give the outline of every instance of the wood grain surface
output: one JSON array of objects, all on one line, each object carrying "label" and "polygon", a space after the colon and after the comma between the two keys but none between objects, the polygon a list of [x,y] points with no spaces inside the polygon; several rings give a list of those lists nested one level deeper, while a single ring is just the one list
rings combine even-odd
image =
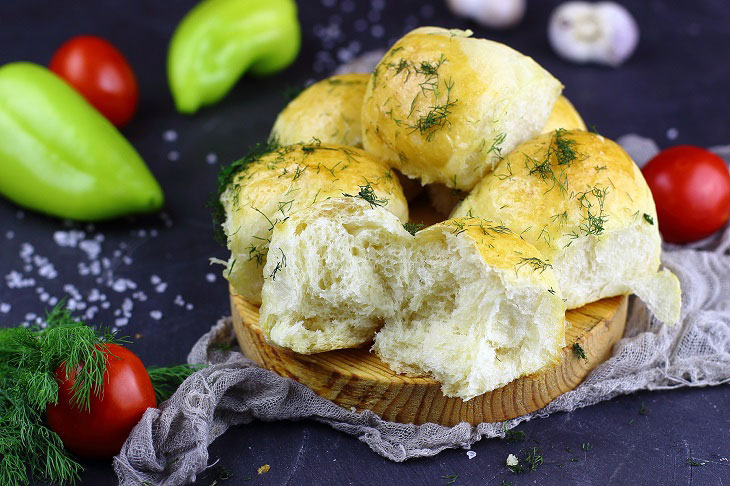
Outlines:
[{"label": "wood grain surface", "polygon": [[[569,323],[561,362],[545,368],[538,373],[515,380],[503,387],[466,401],[444,396],[440,390],[440,384],[431,378],[411,377],[395,374],[367,348],[340,350],[308,355],[299,354],[267,343],[258,324],[258,307],[231,292],[231,307],[235,332],[241,349],[245,355],[263,367],[304,384],[320,395],[346,408],[369,409],[389,421],[419,424],[430,422],[451,426],[464,421],[474,424],[507,420],[540,409],[558,396],[576,387],[592,369],[609,357],[613,346],[624,333],[628,299],[625,295],[609,298],[567,312],[566,317]],[[572,349],[576,341],[585,352],[586,360],[577,358]]]}]

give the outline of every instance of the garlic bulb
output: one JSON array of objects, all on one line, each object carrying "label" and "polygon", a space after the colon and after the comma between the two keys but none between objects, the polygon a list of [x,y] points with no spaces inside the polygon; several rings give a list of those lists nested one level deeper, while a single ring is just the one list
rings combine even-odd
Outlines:
[{"label": "garlic bulb", "polygon": [[526,4],[526,0],[447,0],[447,3],[452,12],[456,15],[473,19],[483,26],[497,29],[508,28],[513,26],[520,22],[524,15]]},{"label": "garlic bulb", "polygon": [[613,2],[590,3],[579,1],[571,1],[560,5],[553,13],[550,20],[548,35],[553,49],[562,57],[570,61],[581,63],[593,62],[617,67],[629,58],[636,48],[639,37],[638,27],[632,15],[622,6]]}]

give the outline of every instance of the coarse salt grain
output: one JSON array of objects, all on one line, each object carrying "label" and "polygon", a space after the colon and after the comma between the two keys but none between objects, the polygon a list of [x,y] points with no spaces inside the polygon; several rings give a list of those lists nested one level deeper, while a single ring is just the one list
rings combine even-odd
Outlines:
[{"label": "coarse salt grain", "polygon": [[212,273],[207,273],[206,276],[206,280],[211,283],[215,282],[216,280],[216,275]]},{"label": "coarse salt grain", "polygon": [[149,314],[151,318],[155,320],[159,320],[161,319],[163,315],[161,311],[157,310],[151,310]]},{"label": "coarse salt grain", "polygon": [[0,313],[9,313],[12,308],[12,305],[8,303],[3,303],[0,303]]},{"label": "coarse salt grain", "polygon": [[206,162],[211,165],[215,164],[218,160],[218,158],[216,154],[214,153],[208,153],[206,156]]},{"label": "coarse salt grain", "polygon": [[178,136],[177,132],[175,130],[169,129],[163,133],[163,140],[167,142],[173,142],[177,140]]},{"label": "coarse salt grain", "polygon": [[466,454],[468,458],[469,459],[473,459],[478,454],[474,451],[470,451],[472,450],[468,451],[467,450]]}]

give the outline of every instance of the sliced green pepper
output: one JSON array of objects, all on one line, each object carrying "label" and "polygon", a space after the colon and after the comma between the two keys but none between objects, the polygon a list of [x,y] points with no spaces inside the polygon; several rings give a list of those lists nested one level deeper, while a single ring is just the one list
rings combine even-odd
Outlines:
[{"label": "sliced green pepper", "polygon": [[106,219],[128,214],[154,211],[161,207],[164,199],[161,188],[136,151],[111,123],[65,82],[47,69],[33,63],[17,62],[0,66],[0,193],[19,205],[59,217],[87,221]]},{"label": "sliced green pepper", "polygon": [[167,69],[169,83],[177,109],[183,113],[193,113],[203,106],[215,103],[224,97],[246,71],[256,75],[268,75],[283,69],[293,62],[299,52],[301,37],[296,5],[293,0],[204,0],[191,10],[179,24],[172,38],[168,53]]}]

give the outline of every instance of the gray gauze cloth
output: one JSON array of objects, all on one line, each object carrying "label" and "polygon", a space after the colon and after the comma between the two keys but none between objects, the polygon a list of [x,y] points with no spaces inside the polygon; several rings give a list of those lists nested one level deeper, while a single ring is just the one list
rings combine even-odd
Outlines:
[{"label": "gray gauze cloth", "polygon": [[[203,363],[211,365],[189,377],[169,400],[161,404],[159,409],[148,409],[114,460],[114,467],[121,485],[139,485],[146,481],[157,486],[191,483],[207,465],[209,444],[233,425],[259,421],[310,419],[325,423],[366,443],[375,453],[394,461],[433,455],[447,448],[466,448],[482,438],[503,436],[505,431],[524,421],[562,411],[570,411],[637,390],[716,385],[730,381],[730,232],[728,227],[705,241],[682,247],[665,245],[662,263],[680,278],[682,290],[682,315],[680,323],[674,326],[663,326],[652,317],[643,303],[633,297],[624,337],[615,345],[611,359],[599,366],[575,389],[561,396],[539,411],[502,423],[484,423],[474,426],[464,422],[451,428],[435,424],[414,425],[388,422],[369,411],[357,413],[343,408],[317,395],[305,386],[259,367],[236,351],[220,351],[221,345],[235,342],[230,318],[221,320],[195,344],[188,358],[189,363]],[[629,135],[619,140],[641,166],[657,151],[651,140]],[[715,149],[726,157],[730,156],[730,146]]]}]

